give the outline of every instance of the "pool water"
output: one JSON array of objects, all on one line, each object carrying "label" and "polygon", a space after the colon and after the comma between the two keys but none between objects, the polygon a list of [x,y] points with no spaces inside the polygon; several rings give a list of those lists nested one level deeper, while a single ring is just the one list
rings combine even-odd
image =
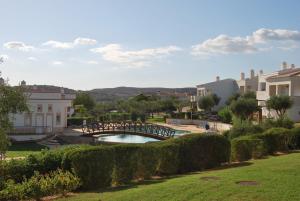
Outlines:
[{"label": "pool water", "polygon": [[98,137],[97,141],[108,142],[126,143],[141,143],[152,142],[161,141],[153,138],[141,136],[136,135],[124,134],[117,134],[119,135],[114,135],[102,136]]},{"label": "pool water", "polygon": [[[160,140],[149,137],[135,135],[125,134],[119,134],[117,135],[113,135],[99,136],[97,139],[97,141],[104,142],[108,142],[125,143],[140,143],[153,142],[160,141]],[[191,133],[188,131],[180,130],[176,130],[175,134],[175,138],[177,135],[177,137],[183,135]]]}]

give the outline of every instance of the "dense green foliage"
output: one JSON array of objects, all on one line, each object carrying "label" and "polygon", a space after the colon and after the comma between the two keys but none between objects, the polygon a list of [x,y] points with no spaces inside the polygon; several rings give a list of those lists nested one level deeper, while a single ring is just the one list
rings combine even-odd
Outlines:
[{"label": "dense green foliage", "polygon": [[237,100],[232,101],[230,105],[230,110],[231,108],[232,113],[242,120],[246,120],[250,118],[253,113],[258,110],[257,103],[257,102],[255,99],[251,98],[240,98]]},{"label": "dense green foliage", "polygon": [[217,135],[203,135],[195,134],[193,135],[188,135],[182,138],[163,141],[163,142],[135,145],[129,145],[127,144],[107,147],[101,146],[83,149],[78,149],[69,153],[67,163],[69,167],[73,168],[75,173],[82,181],[84,188],[88,189],[109,186],[113,183],[114,184],[128,183],[131,179],[147,179],[156,174],[163,175],[167,175],[192,171],[201,170],[221,165],[221,163],[229,161],[230,153],[230,143],[225,137]]},{"label": "dense green foliage", "polygon": [[7,137],[7,133],[12,127],[11,120],[9,114],[27,111],[28,109],[26,102],[26,98],[23,92],[23,88],[21,87],[12,87],[10,86],[6,83],[2,84],[0,84],[0,126],[1,124],[0,131],[0,160],[2,160],[10,144],[9,140]]},{"label": "dense green foliage", "polygon": [[218,105],[221,99],[220,97],[219,97],[215,94],[209,94],[211,95],[207,95],[200,98],[198,102],[199,108],[203,109],[205,111],[211,111],[211,110],[213,107]]},{"label": "dense green foliage", "polygon": [[232,121],[232,113],[229,107],[226,107],[222,108],[222,109],[218,111],[218,115],[220,116],[222,122],[227,123],[231,123]]},{"label": "dense green foliage", "polygon": [[[134,183],[123,188],[110,189],[105,191],[82,192],[66,198],[59,199],[56,201],[97,201],[101,200],[110,201],[165,201],[300,201],[299,193],[300,179],[300,153],[293,153],[291,154],[273,157],[261,160],[255,160],[248,162],[226,166],[221,169],[198,172],[167,178],[143,182],[138,184]],[[256,181],[257,185],[246,186],[238,184],[239,181]]]},{"label": "dense green foliage", "polygon": [[251,136],[243,136],[233,139],[231,142],[231,160],[234,161],[244,161],[248,160],[252,158],[260,158],[264,156],[266,151],[265,152],[264,141],[261,139],[254,138]]},{"label": "dense green foliage", "polygon": [[35,172],[33,176],[29,179],[25,179],[22,183],[17,184],[11,180],[6,183],[4,189],[0,191],[0,201],[15,201],[32,199],[39,200],[45,196],[61,194],[63,195],[78,188],[80,184],[80,180],[75,176],[67,171],[57,170],[45,175],[42,175],[37,172]]},{"label": "dense green foliage", "polygon": [[293,102],[289,96],[272,96],[268,101],[267,99],[266,105],[269,110],[274,109],[277,114],[279,118],[283,118],[287,110],[288,109],[292,107],[293,103]]},{"label": "dense green foliage", "polygon": [[89,111],[90,111],[94,108],[96,103],[95,102],[95,101],[89,94],[84,92],[81,92],[76,94],[76,98],[73,100],[73,104],[76,105],[82,105]]}]

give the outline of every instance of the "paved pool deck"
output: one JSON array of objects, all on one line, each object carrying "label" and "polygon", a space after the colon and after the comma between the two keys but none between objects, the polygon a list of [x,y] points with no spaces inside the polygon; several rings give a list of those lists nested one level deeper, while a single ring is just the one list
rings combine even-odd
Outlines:
[{"label": "paved pool deck", "polygon": [[195,125],[181,125],[175,124],[177,125],[173,124],[159,123],[155,123],[158,125],[165,126],[172,128],[176,130],[181,130],[188,131],[192,133],[203,133],[207,131],[203,128],[201,128]]}]

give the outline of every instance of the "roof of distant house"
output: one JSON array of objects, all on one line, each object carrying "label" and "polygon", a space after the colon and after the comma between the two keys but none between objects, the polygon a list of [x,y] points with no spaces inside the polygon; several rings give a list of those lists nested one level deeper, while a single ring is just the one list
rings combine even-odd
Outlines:
[{"label": "roof of distant house", "polygon": [[77,92],[74,90],[70,89],[56,86],[48,85],[28,85],[24,86],[26,92],[33,93],[61,93],[63,88],[64,94],[74,94]]},{"label": "roof of distant house", "polygon": [[210,87],[208,86],[215,85],[217,83],[223,84],[228,83],[236,83],[236,80],[228,78],[229,79],[218,80],[211,82],[203,84],[197,85],[197,88],[206,87]]},{"label": "roof of distant house", "polygon": [[278,71],[278,74],[274,75],[271,76],[266,79],[278,78],[289,77],[300,74],[300,68],[288,68],[290,69],[286,69]]}]

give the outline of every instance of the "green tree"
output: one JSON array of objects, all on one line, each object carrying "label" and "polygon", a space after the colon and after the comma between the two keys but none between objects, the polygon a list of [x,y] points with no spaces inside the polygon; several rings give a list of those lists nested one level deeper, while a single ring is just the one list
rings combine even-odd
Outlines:
[{"label": "green tree", "polygon": [[226,104],[227,105],[229,105],[233,102],[231,101],[238,100],[238,97],[239,99],[241,95],[238,93],[236,93],[232,95],[227,99]]},{"label": "green tree", "polygon": [[219,115],[222,121],[222,122],[227,123],[231,123],[232,121],[232,113],[229,107],[227,107],[229,106],[225,107],[218,111],[218,115]]},{"label": "green tree", "polygon": [[210,95],[206,96],[204,96],[199,99],[198,104],[200,108],[206,111],[211,111],[212,107],[216,106],[215,105],[215,101],[214,98]]},{"label": "green tree", "polygon": [[76,97],[73,102],[73,105],[82,105],[89,111],[90,111],[94,108],[96,103],[95,102],[95,101],[88,93],[84,92],[79,92],[76,96]]},{"label": "green tree", "polygon": [[230,108],[234,115],[235,115],[242,120],[241,121],[249,119],[252,114],[256,111],[258,110],[258,108],[256,100],[252,98],[240,98],[231,102],[230,107]]},{"label": "green tree", "polygon": [[218,105],[221,99],[218,95],[217,97],[217,94],[213,94],[211,95],[214,101],[216,107]]},{"label": "green tree", "polygon": [[289,96],[272,96],[266,103],[267,108],[270,110],[272,109],[275,110],[275,111],[279,118],[284,118],[284,116],[287,110],[292,107],[293,103],[293,102]]},{"label": "green tree", "polygon": [[12,123],[10,120],[10,114],[13,114],[21,112],[28,111],[28,108],[26,102],[26,98],[23,92],[24,92],[22,88],[20,86],[16,87],[12,87],[10,86],[6,83],[2,84],[0,84],[0,153],[1,159],[2,159],[6,152],[10,143],[9,144],[9,140],[7,136],[7,132],[12,128]]}]

